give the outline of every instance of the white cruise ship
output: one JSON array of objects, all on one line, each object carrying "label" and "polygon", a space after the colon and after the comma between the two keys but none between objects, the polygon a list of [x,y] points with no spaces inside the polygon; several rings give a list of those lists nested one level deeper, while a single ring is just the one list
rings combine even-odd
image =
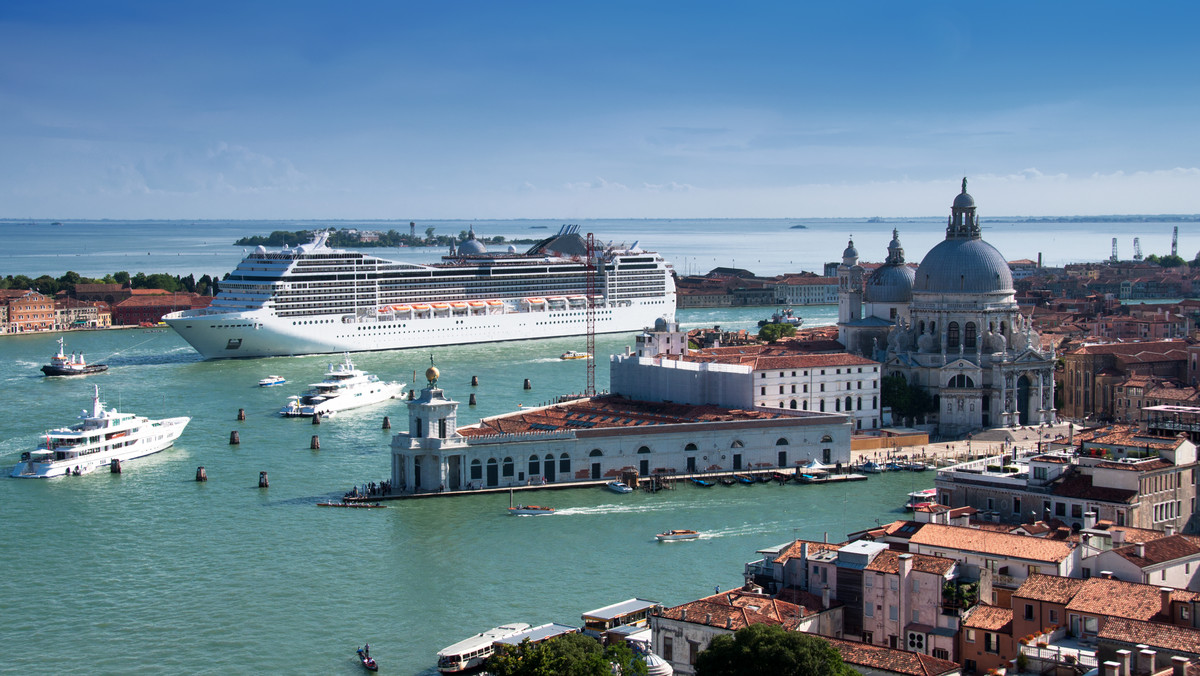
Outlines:
[{"label": "white cruise ship", "polygon": [[42,478],[84,474],[110,466],[113,459],[121,462],[155,453],[170,447],[181,434],[190,421],[190,417],[177,417],[157,420],[104,408],[96,386],[91,410],[84,409],[79,417],[82,422],[69,427],[51,430],[46,433],[44,443],[35,450],[23,453],[20,461],[10,475],[17,478]]},{"label": "white cruise ship", "polygon": [[170,313],[163,319],[206,358],[255,357],[365,351],[581,335],[587,333],[589,296],[593,304],[595,333],[634,331],[654,324],[657,318],[674,319],[676,299],[671,267],[660,255],[631,246],[593,246],[594,274],[589,275],[589,247],[576,226],[565,226],[556,234],[524,252],[488,253],[472,236],[438,264],[422,265],[390,261],[360,252],[331,249],[326,245],[327,233],[320,233],[308,244],[274,253],[258,246],[219,286],[219,292],[209,308]]},{"label": "white cruise ship", "polygon": [[329,364],[325,379],[312,385],[303,395],[290,397],[288,402],[280,411],[280,415],[287,417],[331,416],[338,412],[379,403],[402,395],[406,383],[382,381],[376,376],[357,369],[347,354],[342,364]]}]

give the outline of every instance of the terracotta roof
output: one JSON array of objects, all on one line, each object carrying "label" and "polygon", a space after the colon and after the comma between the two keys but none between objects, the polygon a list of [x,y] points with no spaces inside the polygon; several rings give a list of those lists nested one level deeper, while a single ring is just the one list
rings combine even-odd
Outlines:
[{"label": "terracotta roof", "polygon": [[1031,574],[1013,594],[1014,598],[1018,597],[1027,599],[1054,603],[1062,605],[1067,604],[1083,584],[1085,580],[1040,574]]},{"label": "terracotta roof", "polygon": [[1124,618],[1113,618],[1106,621],[1098,633],[1098,638],[1134,645],[1144,644],[1152,648],[1191,654],[1195,655],[1200,652],[1200,630],[1182,626],[1142,621]]},{"label": "terracotta roof", "polygon": [[1128,462],[1106,461],[1099,463],[1095,466],[1099,468],[1141,472],[1146,472],[1164,469],[1174,467],[1173,464],[1160,458],[1149,458],[1135,462]]},{"label": "terracotta roof", "polygon": [[1003,633],[1011,633],[1013,614],[1012,609],[986,605],[979,605],[970,611],[969,615],[962,621],[962,628],[972,628]]},{"label": "terracotta roof", "polygon": [[1099,345],[1090,345],[1082,347],[1069,354],[1110,354],[1128,356],[1137,356],[1146,355],[1147,357],[1160,356],[1164,353],[1171,351],[1185,352],[1188,344],[1183,341],[1157,341],[1155,342],[1127,343],[1114,343]]},{"label": "terracotta roof", "polygon": [[477,425],[459,428],[458,433],[470,437],[538,431],[567,431],[598,428],[626,428],[653,425],[776,419],[793,416],[780,415],[768,409],[752,410],[727,409],[715,406],[675,404],[659,402],[648,402],[626,399],[615,394],[595,398],[482,419]]},{"label": "terracotta roof", "polygon": [[1142,543],[1143,557],[1137,556],[1137,544],[1129,544],[1113,549],[1113,551],[1140,568],[1151,566],[1187,557],[1194,557],[1200,554],[1200,548],[1187,537],[1183,535],[1173,535]]},{"label": "terracotta roof", "polygon": [[1076,474],[1062,479],[1053,489],[1053,494],[1063,497],[1087,499],[1108,502],[1132,503],[1137,498],[1137,491],[1104,487],[1092,486],[1092,476]]},{"label": "terracotta roof", "polygon": [[1072,546],[1065,542],[1012,534],[981,530],[965,527],[936,524],[926,524],[910,538],[910,543],[915,545],[947,548],[991,554],[997,556],[1058,563],[1071,554]]},{"label": "terracotta roof", "polygon": [[[912,570],[944,576],[951,571],[957,563],[954,559],[921,554],[912,554]],[[902,552],[887,550],[880,553],[866,566],[866,570],[895,574],[899,574],[899,556]]]},{"label": "terracotta roof", "polygon": [[700,599],[663,610],[662,616],[674,620],[728,629],[734,631],[753,624],[770,624],[781,625],[786,629],[793,629],[804,612],[802,607],[792,603],[778,600],[766,595],[737,590],[733,590]]},{"label": "terracotta roof", "polygon": [[943,674],[955,674],[960,672],[960,666],[956,663],[913,652],[906,651],[875,645],[827,637],[822,637],[841,654],[844,663],[894,673],[915,676],[939,676]]},{"label": "terracotta roof", "polygon": [[797,540],[786,549],[781,552],[773,562],[781,563],[793,558],[799,559],[802,554],[802,545],[807,544],[809,557],[819,551],[826,550],[838,551],[842,545],[813,541]]},{"label": "terracotta roof", "polygon": [[1069,610],[1103,616],[1143,620],[1151,620],[1162,611],[1162,598],[1158,587],[1115,579],[1094,577],[1085,580],[1066,607]]}]

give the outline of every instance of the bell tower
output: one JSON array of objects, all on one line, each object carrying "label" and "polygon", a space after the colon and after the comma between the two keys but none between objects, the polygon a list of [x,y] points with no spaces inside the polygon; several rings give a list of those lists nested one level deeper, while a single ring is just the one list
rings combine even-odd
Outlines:
[{"label": "bell tower", "polygon": [[851,237],[843,254],[842,262],[837,269],[839,296],[839,341],[849,348],[848,339],[848,328],[846,324],[862,319],[863,287],[863,268],[857,264],[858,254]]}]

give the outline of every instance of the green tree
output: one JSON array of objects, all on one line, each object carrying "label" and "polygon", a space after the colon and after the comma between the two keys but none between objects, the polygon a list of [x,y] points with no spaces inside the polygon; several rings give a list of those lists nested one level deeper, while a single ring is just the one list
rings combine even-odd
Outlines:
[{"label": "green tree", "polygon": [[112,277],[115,283],[124,285],[130,282],[130,274],[126,271],[121,271],[114,273]]},{"label": "green tree", "polygon": [[1160,258],[1158,262],[1161,267],[1168,268],[1172,268],[1186,265],[1186,261],[1181,257],[1177,255],[1167,255]]},{"label": "green tree", "polygon": [[635,658],[633,652],[624,644],[602,647],[598,641],[579,633],[571,633],[535,645],[526,640],[516,647],[500,646],[495,654],[486,661],[485,670],[494,676],[610,676],[614,673],[613,665],[620,665],[622,676],[644,676],[647,672],[645,663]]},{"label": "green tree", "polygon": [[934,412],[934,402],[928,391],[919,386],[909,384],[902,374],[893,374],[882,379],[880,385],[882,407],[891,407],[893,414],[902,417],[915,417]]},{"label": "green tree", "polygon": [[697,676],[737,676],[752,675],[791,676],[856,676],[856,672],[842,662],[840,654],[827,641],[816,635],[787,631],[778,625],[755,624],[740,629],[731,635],[722,635],[713,639],[708,648],[698,654],[695,667]]},{"label": "green tree", "polygon": [[796,335],[796,327],[790,324],[772,323],[768,323],[761,328],[758,335],[759,339],[768,342],[775,342],[780,339],[786,337],[791,337]]}]

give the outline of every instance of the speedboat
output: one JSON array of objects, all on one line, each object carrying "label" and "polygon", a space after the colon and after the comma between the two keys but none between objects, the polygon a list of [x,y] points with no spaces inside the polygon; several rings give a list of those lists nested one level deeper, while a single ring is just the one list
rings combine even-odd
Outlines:
[{"label": "speedboat", "polygon": [[50,363],[41,367],[42,372],[47,376],[63,376],[84,375],[102,372],[107,370],[108,366],[104,364],[87,364],[82,353],[65,354],[65,345],[63,336],[57,339],[59,347],[58,351],[52,358]]},{"label": "speedboat", "polygon": [[459,673],[479,667],[493,654],[496,641],[516,635],[531,629],[531,625],[523,623],[513,623],[499,626],[458,642],[437,652],[439,672],[448,674]]},{"label": "speedboat", "polygon": [[388,399],[401,397],[405,383],[380,381],[376,376],[357,369],[347,353],[342,364],[329,364],[325,379],[321,382],[310,385],[310,389],[301,395],[290,397],[288,403],[278,412],[285,417],[310,417],[317,415],[324,417],[343,411],[379,403]]},{"label": "speedboat", "polygon": [[611,491],[617,493],[624,494],[633,492],[633,489],[626,483],[619,481],[611,481],[605,484],[606,488]]},{"label": "speedboat", "polygon": [[656,535],[656,540],[661,541],[692,540],[700,538],[700,532],[693,530],[677,529],[668,531]]},{"label": "speedboat", "polygon": [[45,478],[89,473],[97,469],[159,452],[171,446],[182,433],[190,421],[190,417],[178,417],[154,420],[128,413],[119,413],[115,409],[105,410],[95,386],[91,410],[84,409],[78,419],[82,421],[69,427],[50,430],[45,433],[43,443],[33,451],[22,453],[21,460],[12,470],[11,476],[18,478]]},{"label": "speedboat", "polygon": [[935,503],[937,499],[937,488],[929,488],[910,492],[905,507],[906,511],[911,511],[920,506]]},{"label": "speedboat", "polygon": [[869,460],[859,465],[858,470],[867,473],[882,473],[884,470],[882,466],[872,461]]},{"label": "speedboat", "polygon": [[284,377],[276,375],[270,375],[265,378],[258,380],[258,387],[269,387],[283,384],[287,381]]},{"label": "speedboat", "polygon": [[559,358],[563,360],[586,359],[591,355],[586,352],[579,352],[570,350],[563,353]]},{"label": "speedboat", "polygon": [[526,516],[549,515],[554,514],[555,508],[551,507],[532,505],[515,505],[509,507],[507,510],[510,515],[519,516]]}]

